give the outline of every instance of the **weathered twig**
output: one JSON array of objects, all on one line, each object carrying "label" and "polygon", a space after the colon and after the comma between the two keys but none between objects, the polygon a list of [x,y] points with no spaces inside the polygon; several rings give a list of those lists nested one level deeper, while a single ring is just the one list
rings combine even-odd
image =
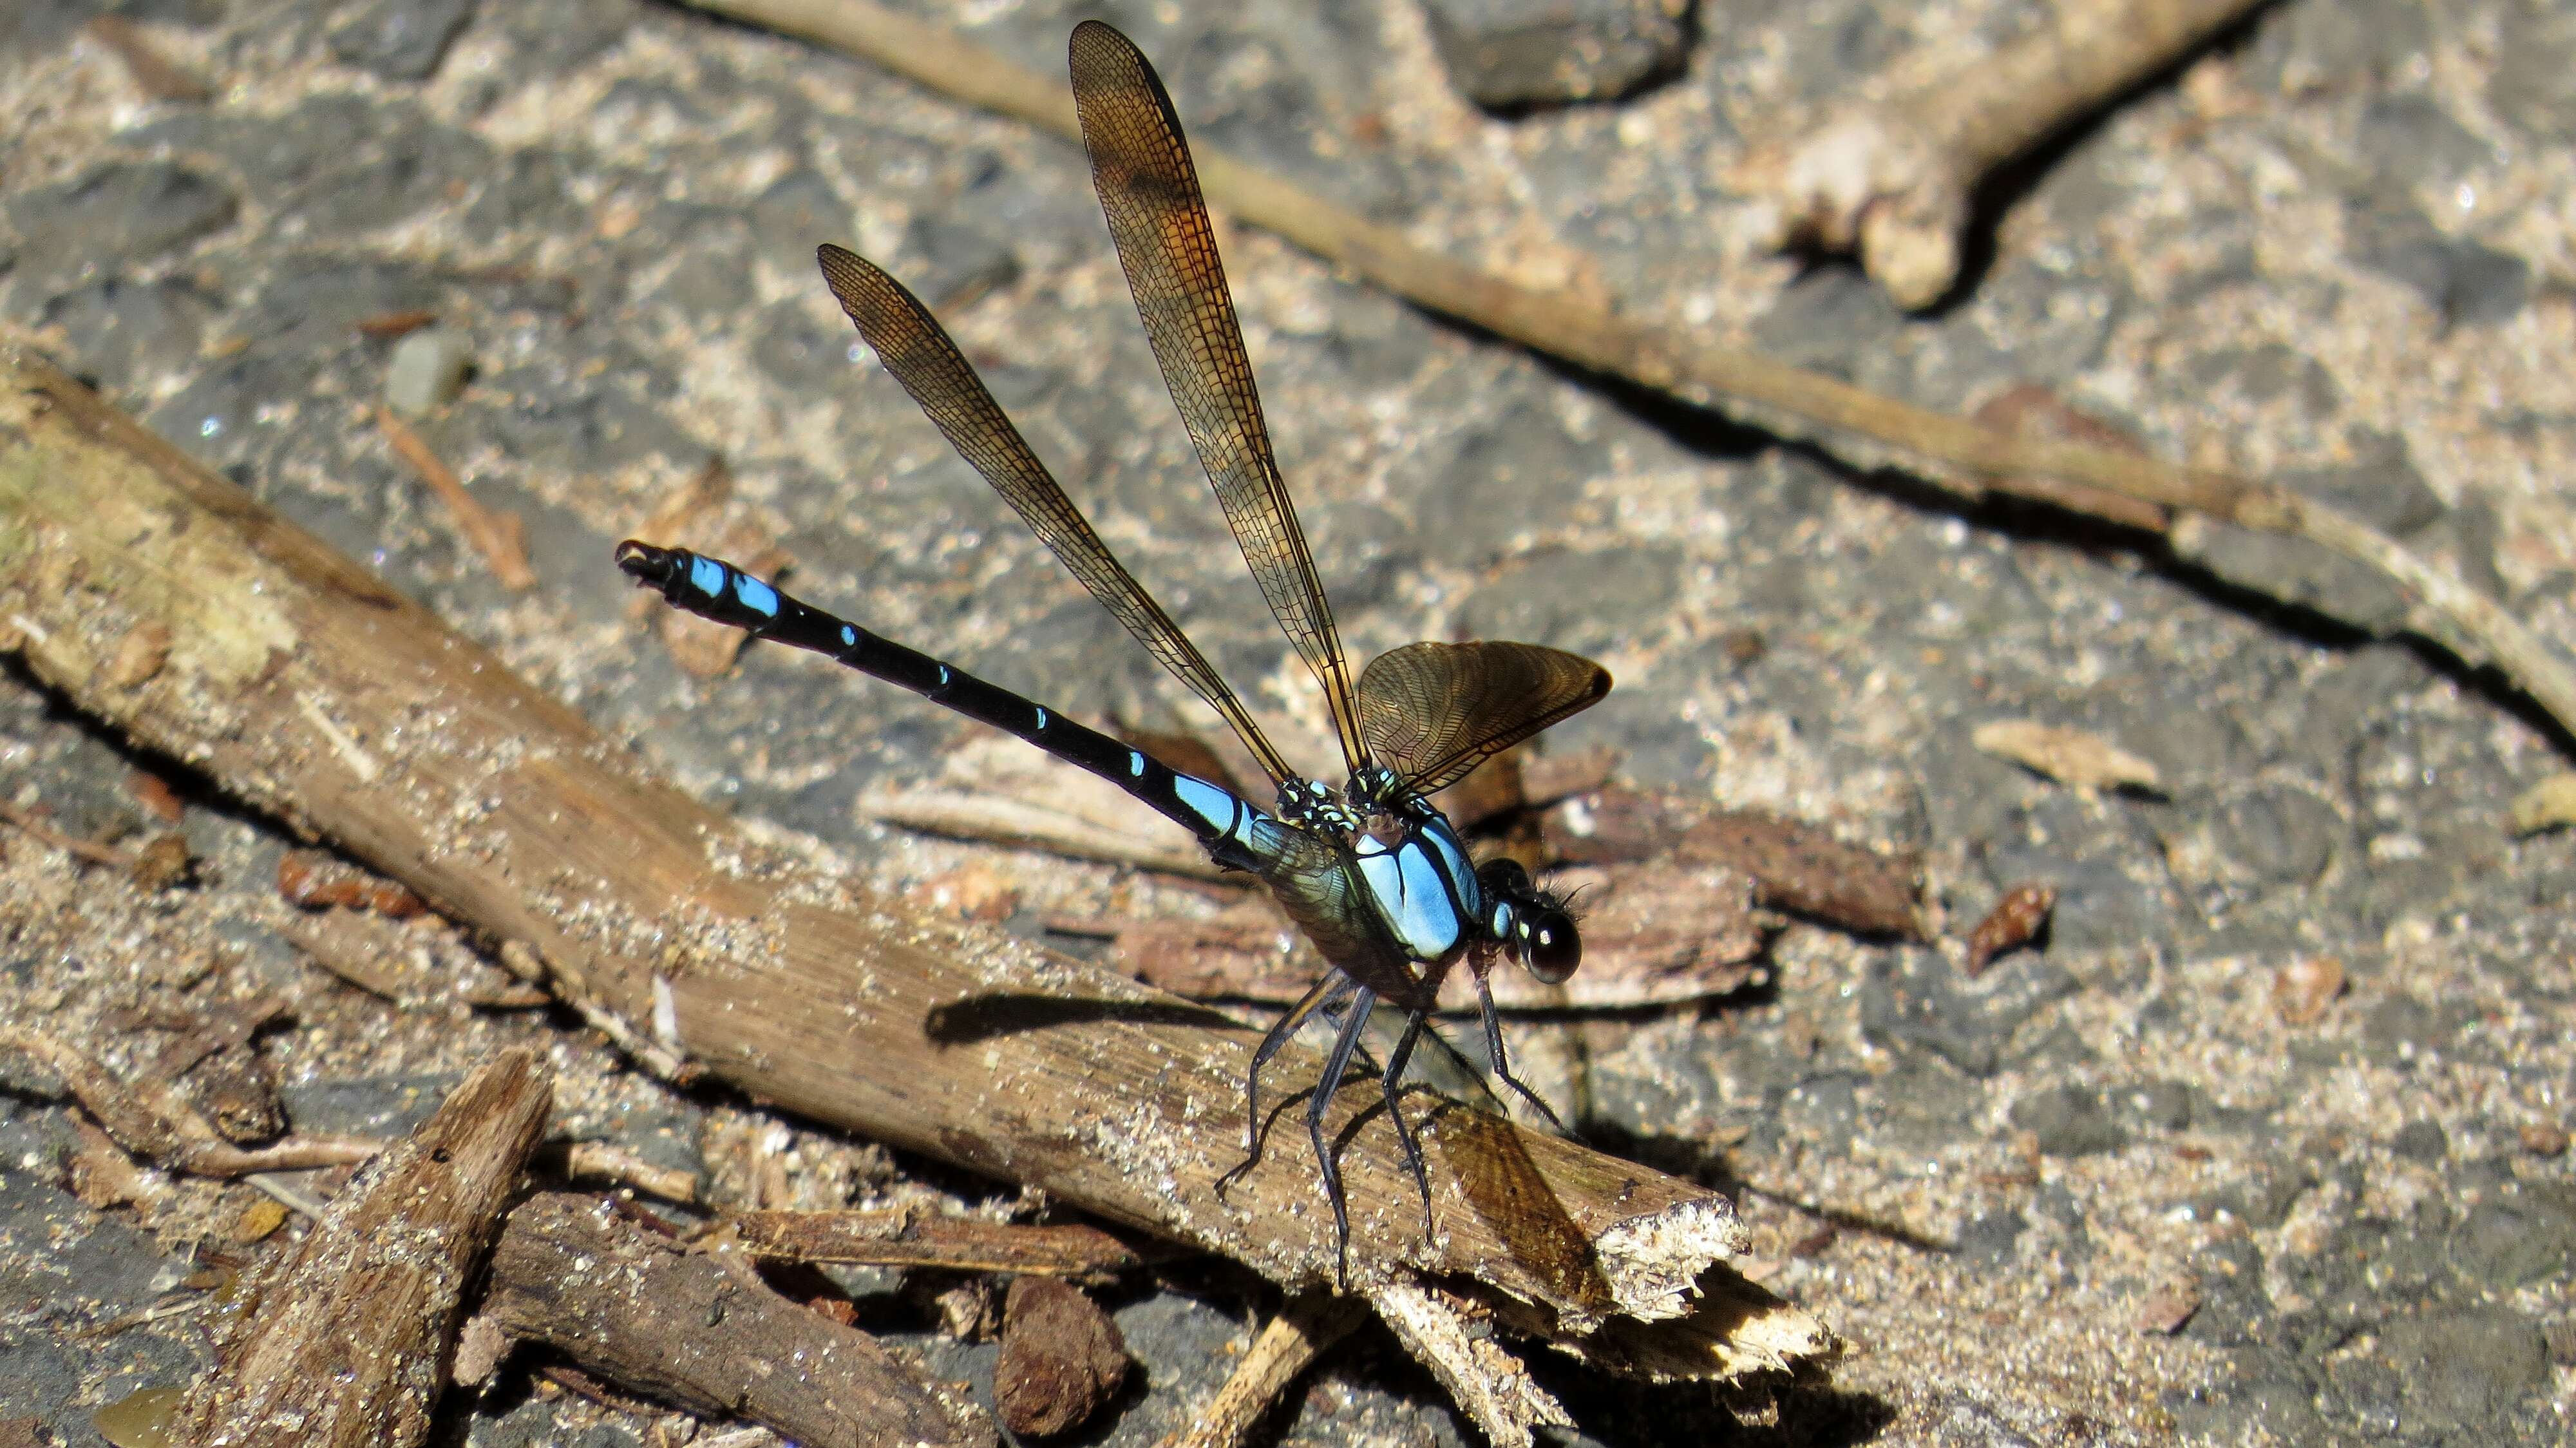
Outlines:
[{"label": "weathered twig", "polygon": [[[1209,204],[1354,272],[1397,295],[1545,354],[1702,406],[1724,406],[1786,437],[1837,434],[1890,447],[1925,466],[1927,479],[1973,500],[1990,491],[2030,497],[2135,527],[2135,503],[2188,511],[2257,531],[2301,536],[2375,568],[2397,583],[2418,608],[2403,627],[2477,665],[2493,664],[2570,732],[2576,734],[2576,670],[2507,611],[2454,576],[2345,514],[2289,490],[2210,470],[2169,465],[2130,451],[2060,438],[2023,438],[1882,396],[1824,375],[1622,315],[1575,295],[1533,289],[1459,264],[1413,243],[1402,234],[1209,148],[1193,148]],[[1065,139],[1079,140],[1068,88],[937,27],[862,0],[688,0],[697,8],[813,40],[870,61],[953,99],[1017,118]],[[2069,484],[2119,495],[2130,504],[2097,512]],[[2169,536],[2176,553],[2192,559],[2201,534],[2182,528]],[[2231,579],[2260,589],[2268,580]]]},{"label": "weathered twig", "polygon": [[1904,308],[1923,309],[1944,300],[1958,281],[1962,232],[1971,219],[1973,192],[1988,174],[2152,76],[2253,7],[2259,0],[2060,0],[2034,30],[1955,72],[1881,88],[1894,92],[1840,105],[1801,133],[1757,146],[1734,171],[1737,189],[1767,197],[1775,208],[1774,241],[1859,252],[1867,272]]},{"label": "weathered twig", "polygon": [[1105,1278],[1144,1264],[1145,1258],[1134,1247],[1101,1229],[1081,1224],[1043,1225],[1018,1224],[892,1208],[827,1211],[752,1211],[725,1218],[699,1245],[710,1250],[740,1249],[762,1259],[1092,1278]]},{"label": "weathered twig", "polygon": [[[623,1216],[608,1201],[547,1192],[512,1210],[493,1259],[490,1288],[479,1310],[475,1335],[494,1327],[507,1339],[550,1346],[618,1388],[708,1416],[741,1418],[767,1426],[791,1441],[840,1448],[992,1444],[993,1429],[972,1406],[950,1400],[869,1336],[777,1294],[739,1261],[695,1253]],[[478,1371],[492,1355],[484,1348],[476,1354]]]},{"label": "weathered twig", "polygon": [[189,1388],[171,1441],[194,1444],[404,1447],[426,1439],[464,1289],[499,1231],[503,1212],[551,1109],[551,1073],[536,1051],[508,1050],[468,1078],[429,1121],[387,1151],[336,1199],[313,1231],[247,1287],[217,1369]]},{"label": "weathered twig", "polygon": [[75,837],[54,828],[34,812],[0,802],[0,822],[5,822],[38,841],[86,863],[114,867],[123,867],[131,863],[125,855],[108,846]]},{"label": "weathered twig", "polygon": [[438,969],[431,960],[437,923],[424,927],[353,910],[333,909],[314,914],[298,914],[280,923],[279,931],[320,968],[352,986],[404,1007],[457,1004],[497,1010],[525,1009],[545,1004],[551,998],[537,987],[511,980],[500,971],[473,960],[460,943],[448,941],[446,969]]},{"label": "weathered twig", "polygon": [[538,581],[525,553],[522,524],[515,514],[487,509],[414,431],[388,408],[380,405],[376,411],[377,424],[394,451],[407,462],[455,516],[459,529],[484,558],[496,578],[506,587],[520,592],[535,586]]},{"label": "weathered twig", "polygon": [[[992,932],[932,918],[766,849],[727,819],[640,775],[579,717],[419,608],[147,432],[31,352],[0,345],[0,614],[27,666],[71,702],[297,828],[329,838],[474,929],[639,1046],[657,1071],[702,1070],[757,1098],[1041,1189],[1096,1213],[1231,1256],[1294,1288],[1334,1274],[1334,1230],[1303,1155],[1279,1148],[1220,1199],[1214,1185],[1242,1153],[1238,1107],[1254,1034],[1206,1010]],[[1537,1304],[1553,1340],[1573,1340],[1611,1318],[1662,1319],[1687,1312],[1704,1270],[1741,1250],[1742,1232],[1723,1198],[1661,1174],[1459,1108],[1452,1115],[1488,1122],[1588,1259],[1579,1274],[1536,1272],[1519,1254],[1521,1225],[1468,1195],[1452,1163],[1435,1180],[1436,1238],[1424,1240],[1415,1188],[1372,1087],[1353,1082],[1333,1118],[1355,1231],[1351,1275],[1362,1287],[1436,1275],[1464,1294],[1512,1294]],[[121,639],[149,622],[172,635],[164,666],[136,685],[114,683],[101,668]],[[1828,1344],[1811,1320],[1782,1305],[1770,1329]],[[1299,1050],[1275,1069],[1314,1080],[1318,1053]]]},{"label": "weathered twig", "polygon": [[1290,1385],[1324,1352],[1365,1322],[1366,1315],[1354,1301],[1318,1292],[1293,1296],[1259,1334],[1216,1394],[1199,1412],[1185,1431],[1166,1441],[1162,1448],[1240,1448]]},{"label": "weathered twig", "polygon": [[226,1140],[168,1081],[122,1082],[87,1055],[44,1033],[18,1026],[0,1025],[0,1049],[17,1050],[53,1072],[82,1107],[116,1143],[166,1171],[225,1179],[263,1172],[302,1170],[359,1163],[377,1154],[385,1144],[372,1138],[332,1135],[301,1136],[258,1148],[241,1148]]}]

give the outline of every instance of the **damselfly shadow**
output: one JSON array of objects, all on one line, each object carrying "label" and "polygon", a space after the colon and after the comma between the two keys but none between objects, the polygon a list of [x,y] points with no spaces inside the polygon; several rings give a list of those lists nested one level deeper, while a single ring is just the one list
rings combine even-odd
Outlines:
[{"label": "damselfly shadow", "polygon": [[[1218,864],[1257,876],[1332,966],[1271,1028],[1256,1048],[1247,1081],[1247,1169],[1260,1155],[1259,1073],[1305,1022],[1321,1014],[1338,1022],[1323,1081],[1305,1109],[1347,1276],[1348,1211],[1325,1112],[1380,1001],[1406,1022],[1380,1072],[1385,1102],[1432,1231],[1430,1179],[1397,1091],[1446,975],[1463,959],[1475,979],[1492,1072],[1554,1121],[1553,1112],[1510,1071],[1486,976],[1506,956],[1545,982],[1563,982],[1580,964],[1581,944],[1563,903],[1508,857],[1477,864],[1431,796],[1502,750],[1600,700],[1611,685],[1601,666],[1570,653],[1521,642],[1415,643],[1375,658],[1355,681],[1275,457],[1193,162],[1167,91],[1141,52],[1113,27],[1089,20],[1069,42],[1073,89],[1098,196],[1160,370],[1251,571],[1291,643],[1323,689],[1348,777],[1338,791],[1292,769],[1201,652],[1115,557],[998,406],[970,364],[918,299],[877,266],[835,245],[817,254],[826,282],[862,336],[933,423],[1093,595],[1160,662],[1223,717],[1277,786],[1270,810],[1005,689],[806,604],[718,559],[630,540],[618,546],[619,566],[684,610],[823,655],[1014,735],[1106,780],[1192,831]],[[1496,1203],[1526,1197],[1529,1185],[1496,1180],[1480,1188]],[[1497,1172],[1535,1174],[1525,1153],[1491,1152]]]}]

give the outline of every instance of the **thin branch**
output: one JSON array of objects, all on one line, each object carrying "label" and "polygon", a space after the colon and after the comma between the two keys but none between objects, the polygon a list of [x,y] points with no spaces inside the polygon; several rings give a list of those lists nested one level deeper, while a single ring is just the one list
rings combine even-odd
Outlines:
[{"label": "thin branch", "polygon": [[68,1092],[117,1144],[166,1171],[218,1178],[346,1165],[366,1161],[380,1152],[385,1143],[372,1138],[338,1135],[295,1136],[261,1148],[241,1148],[224,1139],[172,1085],[158,1081],[123,1082],[86,1054],[45,1033],[19,1026],[0,1024],[0,1049],[16,1050],[59,1076]]},{"label": "thin branch", "polygon": [[[2101,489],[2131,501],[2201,513],[2254,530],[2304,537],[2380,570],[2422,608],[2407,627],[2475,666],[2493,664],[2572,734],[2576,734],[2576,670],[2517,620],[2456,577],[2344,514],[2283,488],[2081,441],[2019,437],[1906,403],[1753,352],[1704,342],[1682,331],[1632,319],[1573,294],[1535,290],[1459,264],[1355,213],[1211,148],[1194,147],[1208,202],[1426,309],[1459,319],[1541,353],[1701,406],[1728,408],[1784,437],[1839,434],[1893,448],[1926,468],[1928,479],[1973,501],[1988,490],[2025,496],[2134,527],[2134,507],[2094,510],[2070,487]],[[950,98],[1019,119],[1066,140],[1079,140],[1068,87],[931,25],[862,0],[688,0],[699,9],[809,39],[875,63]],[[2192,557],[2188,540],[2176,540],[2176,552]]]},{"label": "thin branch", "polygon": [[392,449],[415,470],[452,513],[468,541],[484,556],[495,577],[506,587],[518,592],[533,588],[538,580],[525,553],[522,524],[515,514],[487,509],[413,430],[384,405],[376,409],[376,421]]},{"label": "thin branch", "polygon": [[1989,173],[2139,85],[2255,6],[2261,0],[2060,0],[2047,19],[2028,33],[1960,70],[1902,87],[1893,95],[1842,104],[1800,133],[1757,146],[1733,173],[1736,188],[1771,199],[1775,245],[1801,243],[1860,253],[1867,272],[1905,309],[1929,308],[1949,295],[1959,279],[1962,233],[1971,219],[1974,191]]}]

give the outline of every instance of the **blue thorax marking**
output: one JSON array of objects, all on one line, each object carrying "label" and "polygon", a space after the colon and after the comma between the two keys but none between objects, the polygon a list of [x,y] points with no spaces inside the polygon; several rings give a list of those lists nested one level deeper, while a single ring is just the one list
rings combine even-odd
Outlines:
[{"label": "blue thorax marking", "polygon": [[1361,876],[1396,941],[1412,958],[1426,962],[1444,959],[1462,944],[1481,906],[1465,851],[1443,819],[1410,828],[1394,845],[1364,838],[1354,851]]}]

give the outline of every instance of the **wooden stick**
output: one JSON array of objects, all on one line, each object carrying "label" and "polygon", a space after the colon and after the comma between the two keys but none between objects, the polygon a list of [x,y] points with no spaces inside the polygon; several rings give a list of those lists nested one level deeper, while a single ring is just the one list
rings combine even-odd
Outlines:
[{"label": "wooden stick", "polygon": [[239,1147],[224,1138],[168,1080],[122,1081],[81,1051],[49,1035],[22,1026],[0,1025],[0,1048],[18,1051],[55,1073],[100,1128],[126,1150],[171,1172],[222,1178],[354,1164],[378,1155],[385,1143],[372,1138],[337,1135],[294,1136],[257,1149]]},{"label": "wooden stick", "polygon": [[1860,254],[1867,272],[1904,308],[1920,310],[1942,301],[1958,283],[1961,235],[1971,218],[1974,191],[1988,174],[2162,70],[2248,11],[2258,0],[2059,0],[2046,21],[2012,42],[1959,70],[1903,87],[1894,95],[1845,104],[1794,136],[1757,146],[1734,173],[1736,189],[1771,198],[1775,244],[1807,243]]},{"label": "wooden stick", "polygon": [[500,1230],[502,1212],[543,1129],[551,1105],[551,1073],[536,1051],[520,1047],[503,1053],[469,1077],[433,1117],[359,1175],[303,1241],[279,1257],[246,1289],[216,1369],[190,1387],[177,1415],[171,1441],[238,1448],[278,1445],[410,1448],[426,1440],[464,1290]]},{"label": "wooden stick", "polygon": [[1163,1448],[1241,1448],[1291,1384],[1323,1353],[1367,1320],[1356,1302],[1322,1293],[1307,1293],[1290,1299],[1254,1340],[1216,1395],[1203,1407],[1185,1431],[1165,1441]]},{"label": "wooden stick", "polygon": [[[635,767],[565,706],[227,481],[196,465],[27,349],[0,344],[0,626],[32,672],[77,706],[303,832],[325,837],[497,943],[504,964],[534,974],[673,1077],[701,1070],[760,1100],[1048,1192],[1097,1214],[1235,1258],[1293,1289],[1333,1277],[1336,1241],[1308,1153],[1279,1144],[1221,1200],[1214,1184],[1242,1155],[1242,1085],[1256,1034],[1214,1013],[992,931],[931,917],[785,855]],[[1577,1276],[1548,1275],[1519,1255],[1529,1230],[1443,1170],[1435,1196],[1437,1239],[1424,1241],[1417,1193],[1371,1083],[1352,1082],[1333,1117],[1355,1230],[1351,1275],[1361,1287],[1435,1274],[1463,1291],[1526,1297],[1569,1339],[1617,1316],[1649,1321],[1686,1313],[1703,1270],[1741,1250],[1742,1232],[1726,1200],[1691,1184],[1457,1107],[1449,1119],[1487,1122],[1591,1259]],[[139,684],[113,683],[102,666],[125,635],[148,622],[171,630],[167,661]],[[1317,1079],[1319,1052],[1298,1049],[1276,1064],[1280,1081]],[[1473,1131],[1434,1130],[1433,1148]],[[603,555],[600,587],[619,584]]]},{"label": "wooden stick", "polygon": [[493,1260],[492,1283],[477,1318],[509,1339],[551,1347],[620,1389],[711,1417],[738,1417],[769,1427],[792,1442],[837,1448],[895,1448],[899,1445],[992,1445],[995,1431],[978,1409],[946,1397],[870,1336],[779,1295],[739,1260],[698,1254],[618,1213],[609,1202],[571,1194],[546,1192],[512,1211]]},{"label": "wooden stick", "polygon": [[[1884,445],[1914,460],[1929,481],[1974,502],[1990,491],[2026,497],[2132,527],[2137,503],[2184,510],[2259,531],[2304,537],[2382,572],[2417,605],[2404,628],[2475,665],[2492,664],[2572,734],[2576,734],[2576,671],[2515,617],[2451,573],[2347,515],[2290,490],[2083,441],[2017,436],[1888,398],[1821,374],[1617,313],[1574,294],[1535,290],[1459,264],[1412,242],[1404,235],[1213,149],[1193,146],[1208,203],[1420,305],[1585,369],[1618,377],[1693,405],[1726,409],[1783,437],[1838,436]],[[809,39],[869,61],[953,99],[1016,118],[1067,140],[1079,140],[1068,88],[942,29],[863,0],[687,0],[698,9]],[[2177,554],[2192,560],[2205,533],[2168,536]],[[2126,501],[2110,508],[2088,508],[2084,489],[2098,489]],[[2230,582],[2266,590],[2271,580],[2228,576]]]},{"label": "wooden stick", "polygon": [[1105,1278],[1144,1264],[1145,1258],[1127,1243],[1100,1229],[1082,1224],[1036,1225],[999,1222],[896,1208],[823,1211],[766,1210],[740,1213],[726,1219],[699,1244],[710,1250],[740,1249],[762,1259],[1092,1278]]},{"label": "wooden stick", "polygon": [[408,463],[455,516],[461,532],[484,557],[493,574],[506,587],[518,592],[533,588],[538,580],[525,553],[522,524],[515,514],[487,509],[413,430],[384,405],[376,408],[377,423],[393,450]]}]

